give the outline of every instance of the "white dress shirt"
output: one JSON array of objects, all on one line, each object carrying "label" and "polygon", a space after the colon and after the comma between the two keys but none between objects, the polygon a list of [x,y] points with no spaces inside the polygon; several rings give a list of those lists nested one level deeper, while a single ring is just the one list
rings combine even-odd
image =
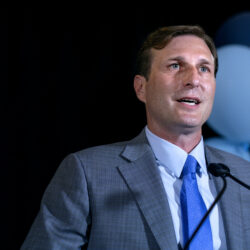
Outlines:
[{"label": "white dress shirt", "polygon": [[[146,135],[150,145],[155,155],[158,166],[168,200],[172,216],[176,238],[178,243],[180,242],[183,247],[183,240],[181,219],[180,198],[180,193],[182,182],[180,178],[181,173],[188,154],[183,150],[179,147],[159,137],[154,134],[146,127]],[[190,153],[198,162],[200,166],[200,172],[196,174],[198,186],[199,190],[208,210],[214,199],[209,186],[209,177],[207,172],[204,148],[203,137],[198,145],[193,149]],[[218,206],[216,205],[211,212],[209,217],[211,226],[213,241],[213,249],[218,250],[221,245],[221,241],[219,235],[219,225]]]}]

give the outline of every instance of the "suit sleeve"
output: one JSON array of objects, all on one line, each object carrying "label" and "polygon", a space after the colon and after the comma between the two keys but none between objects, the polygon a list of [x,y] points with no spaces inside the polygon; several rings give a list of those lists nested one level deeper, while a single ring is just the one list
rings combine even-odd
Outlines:
[{"label": "suit sleeve", "polygon": [[31,250],[40,249],[52,250],[55,249],[79,249],[87,243],[87,233],[90,222],[89,207],[89,201],[86,178],[85,176],[84,169],[79,159],[75,154],[71,154],[63,160],[56,173],[47,188],[42,198],[40,210],[20,250],[33,249]]}]

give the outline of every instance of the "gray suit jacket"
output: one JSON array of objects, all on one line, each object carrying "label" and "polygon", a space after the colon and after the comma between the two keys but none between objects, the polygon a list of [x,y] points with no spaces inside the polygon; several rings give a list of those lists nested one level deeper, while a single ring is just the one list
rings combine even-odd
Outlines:
[{"label": "gray suit jacket", "polygon": [[[57,249],[98,249],[102,250],[139,249],[145,250],[150,249],[167,249],[174,250],[178,249],[169,206],[153,153],[147,141],[144,130],[140,135],[130,141],[91,148],[72,154],[64,159],[44,194],[41,204],[41,208],[21,249],[44,249],[48,250]],[[228,249],[237,250],[250,250],[250,192],[238,184],[228,179],[228,187],[220,202],[221,213],[224,225],[227,244]],[[250,183],[250,163],[232,155],[207,146],[205,150],[207,163],[224,163],[231,169],[231,173],[246,183]],[[217,177],[211,177],[217,190],[221,189],[222,181]]]}]

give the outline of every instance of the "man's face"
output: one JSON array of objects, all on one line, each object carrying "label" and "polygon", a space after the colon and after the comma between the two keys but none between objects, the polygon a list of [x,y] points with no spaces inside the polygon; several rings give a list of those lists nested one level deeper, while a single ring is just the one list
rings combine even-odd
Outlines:
[{"label": "man's face", "polygon": [[144,102],[146,106],[147,120],[149,128],[155,132],[161,132],[165,130],[180,133],[201,132],[201,127],[208,118],[212,108],[215,91],[214,59],[206,43],[201,39],[192,35],[184,35],[173,38],[166,47],[160,50],[152,49],[152,61],[151,68],[148,80],[141,76],[136,76],[134,82],[137,95],[140,100]]}]

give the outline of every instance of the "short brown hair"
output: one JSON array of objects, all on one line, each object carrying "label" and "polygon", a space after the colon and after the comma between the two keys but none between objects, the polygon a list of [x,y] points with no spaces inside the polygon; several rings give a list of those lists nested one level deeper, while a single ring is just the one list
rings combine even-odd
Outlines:
[{"label": "short brown hair", "polygon": [[218,58],[216,48],[212,38],[207,35],[203,29],[203,28],[198,25],[191,26],[189,25],[181,25],[177,26],[162,27],[158,29],[150,34],[148,36],[142,45],[138,53],[136,63],[136,72],[134,73],[144,76],[148,80],[150,72],[151,64],[152,60],[151,49],[153,48],[158,50],[162,49],[175,37],[183,35],[193,35],[203,39],[209,48],[214,58],[215,66],[215,77],[218,69]]}]

